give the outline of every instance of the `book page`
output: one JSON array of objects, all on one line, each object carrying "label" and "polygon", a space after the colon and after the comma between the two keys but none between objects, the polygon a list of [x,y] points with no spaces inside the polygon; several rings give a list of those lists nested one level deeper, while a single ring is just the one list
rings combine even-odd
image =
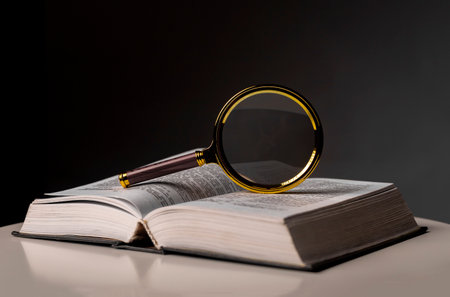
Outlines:
[{"label": "book page", "polygon": [[236,192],[184,204],[178,207],[183,207],[206,208],[211,210],[228,211],[238,214],[243,214],[251,216],[283,219],[293,215],[305,212],[341,202],[347,200],[373,194],[394,188],[393,184],[389,183],[367,182],[335,179],[317,178],[309,178],[295,188],[283,193],[277,194],[260,194],[243,191]]},{"label": "book page", "polygon": [[121,186],[117,176],[111,177],[97,182],[66,190],[47,194],[53,196],[90,196],[95,195],[125,200],[134,205],[140,213],[142,217],[151,211],[157,208],[214,196],[237,191],[241,189],[228,178],[220,167],[214,164],[205,164],[207,165],[186,170],[140,183],[129,188],[125,189]]}]

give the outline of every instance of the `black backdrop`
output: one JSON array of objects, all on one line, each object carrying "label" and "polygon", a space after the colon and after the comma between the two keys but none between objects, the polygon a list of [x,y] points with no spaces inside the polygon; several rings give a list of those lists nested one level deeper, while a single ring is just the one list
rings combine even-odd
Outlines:
[{"label": "black backdrop", "polygon": [[147,1],[142,4],[132,1],[52,1],[44,3],[35,1],[16,3],[5,11],[8,16],[3,37],[6,53],[4,57],[3,104],[4,192],[1,225],[22,221],[31,200],[45,193],[94,181],[185,150],[209,144],[213,122],[222,104],[237,91],[250,85],[269,82],[288,86],[299,91],[311,101],[318,111],[324,126],[325,144],[323,159],[314,175],[364,180],[391,181],[398,185],[415,215],[450,222],[448,183],[449,154],[450,28],[448,1],[296,1],[180,2]]}]

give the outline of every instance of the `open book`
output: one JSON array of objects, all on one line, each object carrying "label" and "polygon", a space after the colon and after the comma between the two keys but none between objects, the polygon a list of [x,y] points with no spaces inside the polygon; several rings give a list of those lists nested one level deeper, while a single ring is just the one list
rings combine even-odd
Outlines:
[{"label": "open book", "polygon": [[333,179],[309,178],[297,187],[281,194],[257,194],[246,191],[233,184],[217,165],[210,164],[187,170],[145,182],[124,190],[116,177],[48,195],[52,197],[34,200],[30,206],[21,230],[16,235],[30,237],[100,243],[149,251],[177,252],[270,265],[302,269],[310,269],[374,247],[410,236],[420,230],[397,188],[390,183],[367,182]]}]

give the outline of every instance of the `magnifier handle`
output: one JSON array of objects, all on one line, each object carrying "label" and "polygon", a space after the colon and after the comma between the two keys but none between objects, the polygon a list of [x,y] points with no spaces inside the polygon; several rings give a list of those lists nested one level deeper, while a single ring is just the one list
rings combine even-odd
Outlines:
[{"label": "magnifier handle", "polygon": [[151,164],[141,167],[135,169],[119,175],[119,180],[122,186],[125,188],[137,183],[155,178],[191,168],[204,165],[205,164],[205,160],[203,155],[203,151],[196,151],[187,154],[163,161]]}]

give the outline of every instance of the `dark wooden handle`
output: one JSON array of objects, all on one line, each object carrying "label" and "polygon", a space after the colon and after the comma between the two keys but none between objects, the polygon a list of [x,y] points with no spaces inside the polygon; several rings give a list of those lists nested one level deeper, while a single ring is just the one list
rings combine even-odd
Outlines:
[{"label": "dark wooden handle", "polygon": [[175,158],[160,162],[152,164],[129,171],[124,174],[119,175],[119,179],[123,187],[127,187],[131,185],[158,177],[166,175],[201,165],[198,160],[199,157],[198,152],[193,152]]}]

